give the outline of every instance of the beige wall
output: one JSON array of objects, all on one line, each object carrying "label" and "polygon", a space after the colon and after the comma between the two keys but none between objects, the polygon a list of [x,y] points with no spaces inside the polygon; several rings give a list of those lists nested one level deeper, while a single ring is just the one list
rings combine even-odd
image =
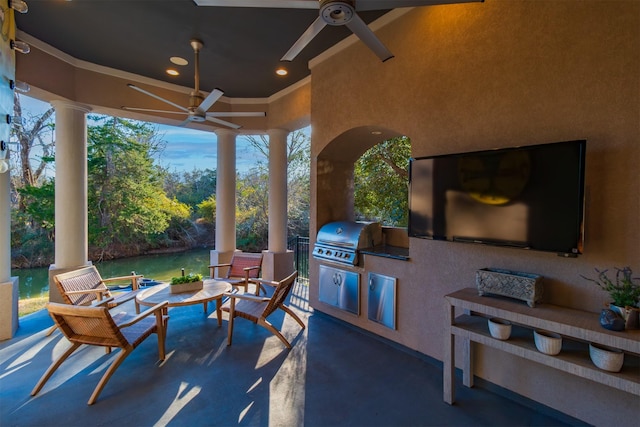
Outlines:
[{"label": "beige wall", "polygon": [[[318,302],[317,281],[318,263],[312,260],[310,297],[313,307],[441,360],[443,347],[443,296],[457,289],[474,286],[475,271],[486,266],[543,274],[547,302],[598,312],[608,296],[579,275],[592,275],[593,269],[628,265],[640,272],[639,164],[640,152],[640,1],[539,1],[488,0],[483,3],[417,8],[377,32],[396,57],[382,64],[360,42],[324,61],[313,64],[312,71],[312,241],[319,226],[330,220],[351,219],[351,209],[342,205],[350,200],[350,164],[339,160],[356,158],[370,142],[365,134],[343,138],[352,129],[370,125],[412,138],[412,156],[420,156],[587,138],[588,142],[586,165],[586,252],[576,259],[561,258],[553,254],[410,238],[410,262],[367,256],[364,269],[398,277],[398,327],[396,332],[367,321],[366,315],[355,316],[344,314]],[[494,351],[478,351],[477,366],[480,376],[587,422],[604,425],[638,420],[640,413],[637,397]],[[365,292],[360,311],[367,313]]]}]

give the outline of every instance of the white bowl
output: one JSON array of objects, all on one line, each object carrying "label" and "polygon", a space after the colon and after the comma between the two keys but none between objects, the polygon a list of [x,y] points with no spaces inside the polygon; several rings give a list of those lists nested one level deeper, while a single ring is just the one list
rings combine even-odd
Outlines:
[{"label": "white bowl", "polygon": [[507,340],[510,335],[512,326],[510,322],[506,320],[495,318],[489,318],[488,323],[489,329],[491,336],[500,340]]},{"label": "white bowl", "polygon": [[612,372],[618,372],[621,370],[624,360],[624,352],[621,350],[607,347],[602,345],[590,343],[589,346],[589,354],[594,365],[601,369]]},{"label": "white bowl", "polygon": [[537,349],[542,353],[550,355],[556,355],[560,353],[562,345],[562,338],[559,334],[547,331],[541,330],[534,330],[534,341]]}]

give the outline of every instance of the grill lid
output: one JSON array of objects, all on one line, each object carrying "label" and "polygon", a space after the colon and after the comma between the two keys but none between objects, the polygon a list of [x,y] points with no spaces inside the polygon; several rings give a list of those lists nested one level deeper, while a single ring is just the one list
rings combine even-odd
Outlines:
[{"label": "grill lid", "polygon": [[331,260],[346,264],[356,265],[358,261],[357,251],[361,249],[374,246],[382,243],[382,233],[381,224],[376,222],[361,222],[339,221],[325,224],[319,230],[313,252],[313,257]]}]

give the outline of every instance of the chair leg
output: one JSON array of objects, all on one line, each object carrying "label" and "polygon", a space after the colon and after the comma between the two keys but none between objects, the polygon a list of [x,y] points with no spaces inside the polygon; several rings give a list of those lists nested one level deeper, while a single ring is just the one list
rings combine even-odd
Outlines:
[{"label": "chair leg", "polygon": [[227,346],[231,346],[232,342],[233,329],[234,325],[235,313],[235,299],[231,297],[230,304],[229,316],[228,325],[228,339]]},{"label": "chair leg", "polygon": [[161,312],[156,311],[155,315],[156,319],[156,331],[158,342],[159,360],[164,361],[166,356],[165,344],[166,340],[166,332],[168,324],[168,316],[164,316]]},{"label": "chair leg", "polygon": [[258,324],[262,326],[271,332],[277,337],[281,340],[281,341],[288,349],[292,348],[291,344],[286,339],[271,323],[264,319],[260,319],[258,323]]},{"label": "chair leg", "polygon": [[118,355],[116,359],[109,367],[94,390],[88,402],[88,405],[92,405],[97,399],[102,390],[108,381],[115,371],[129,354],[132,352],[133,348],[127,349],[123,348]]},{"label": "chair leg", "polygon": [[299,317],[287,306],[283,304],[279,306],[281,307],[280,308],[288,314],[300,325],[302,329],[305,329],[305,325]]},{"label": "chair leg", "polygon": [[47,370],[43,375],[34,388],[31,392],[31,396],[35,396],[41,389],[51,376],[64,361],[76,350],[82,345],[78,343],[74,343],[60,358],[50,365],[50,366]]}]

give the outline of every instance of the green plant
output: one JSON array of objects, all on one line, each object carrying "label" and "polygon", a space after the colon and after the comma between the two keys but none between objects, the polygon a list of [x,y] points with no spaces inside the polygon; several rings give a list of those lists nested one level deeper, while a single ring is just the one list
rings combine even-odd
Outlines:
[{"label": "green plant", "polygon": [[170,284],[172,285],[188,283],[200,281],[204,278],[202,274],[197,274],[191,273],[184,276],[172,277],[171,280]]},{"label": "green plant", "polygon": [[603,289],[608,292],[613,301],[616,306],[624,307],[629,306],[634,307],[638,307],[640,300],[640,278],[636,277],[632,277],[632,270],[629,266],[622,268],[616,268],[615,283],[607,274],[607,270],[602,270],[594,269],[598,274],[596,279],[587,277],[580,275],[585,279],[595,283]]}]

